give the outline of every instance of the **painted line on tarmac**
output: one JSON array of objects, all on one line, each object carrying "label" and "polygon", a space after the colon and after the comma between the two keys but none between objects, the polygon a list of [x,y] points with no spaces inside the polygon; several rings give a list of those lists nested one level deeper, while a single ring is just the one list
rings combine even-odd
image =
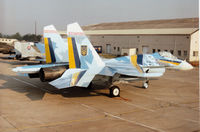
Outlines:
[{"label": "painted line on tarmac", "polygon": [[[21,131],[12,123],[5,117],[1,115],[0,117],[6,121],[7,121],[7,123],[11,125],[13,128],[9,128],[9,129],[17,131],[16,130],[19,132]],[[1,130],[1,129],[0,128],[0,130]]]},{"label": "painted line on tarmac", "polygon": [[[141,94],[131,92],[131,93],[142,96],[156,100],[165,102],[170,103],[177,105],[182,105],[180,104],[179,104],[169,101],[170,102],[157,98],[154,97],[154,98]],[[193,122],[198,123],[200,122],[195,120],[189,119],[183,119],[179,118],[182,120]],[[165,116],[168,117],[172,117],[170,116]],[[154,111],[156,110],[152,111],[152,112],[156,112]],[[187,108],[187,107],[186,106],[186,108]]]},{"label": "painted line on tarmac", "polygon": [[143,107],[143,106],[136,105],[128,102],[123,102],[123,103],[133,106],[146,110],[151,112],[155,112],[155,110]]},{"label": "painted line on tarmac", "polygon": [[151,126],[145,125],[145,124],[130,120],[120,117],[116,115],[111,114],[103,111],[101,111],[95,108],[85,104],[80,104],[85,107],[96,111],[99,112],[103,113],[108,116],[121,120],[134,124],[145,127],[146,128],[148,128],[156,131],[163,132],[165,132],[163,130],[155,128]]},{"label": "painted line on tarmac", "polygon": [[36,88],[39,88],[37,86],[28,82],[18,79],[14,77],[10,77],[13,79],[26,84]]},{"label": "painted line on tarmac", "polygon": [[[183,104],[179,104],[171,101],[167,101],[159,98],[154,97],[150,97],[146,95],[133,92],[131,92],[131,93],[141,96],[145,97],[156,100],[161,101],[168,103],[170,103],[176,105],[182,106]],[[186,108],[188,108],[187,106]],[[192,109],[191,107],[190,109]],[[183,107],[184,107],[185,106],[183,106]]]},{"label": "painted line on tarmac", "polygon": [[184,119],[184,120],[196,123],[198,123],[200,122],[195,120],[189,119]]},{"label": "painted line on tarmac", "polygon": [[[124,100],[126,99],[124,99],[112,98],[114,99],[118,100],[117,99],[126,104],[132,106],[134,106],[138,108],[146,110],[151,112],[155,112],[155,110],[141,106],[131,103],[130,102],[131,100],[129,99]],[[121,98],[121,97],[120,96],[120,98]],[[124,101],[122,101],[122,100],[123,100]],[[128,102],[128,101],[129,101],[129,102]]]},{"label": "painted line on tarmac", "polygon": [[119,119],[127,122],[135,124],[141,126],[151,129],[156,131],[163,132],[165,132],[163,130],[152,127],[138,122],[130,120],[124,118],[118,117],[120,116],[113,115],[109,113],[104,112],[105,114],[111,117]]},{"label": "painted line on tarmac", "polygon": [[43,88],[41,88],[35,85],[28,82],[24,81],[20,79],[14,78],[16,77],[10,77],[13,79],[23,83],[31,86],[35,88],[40,89],[46,92],[52,93],[52,92]]},{"label": "painted line on tarmac", "polygon": [[[60,125],[64,125],[75,122],[88,121],[93,120],[106,118],[103,116],[96,116],[94,117],[84,118],[73,120],[66,121],[60,122],[54,122],[43,124],[35,125],[20,127],[18,127],[17,130],[22,131],[28,129],[34,128],[49,127]],[[4,129],[4,132],[7,131],[15,130],[17,129],[11,128],[7,128],[9,129]]]}]

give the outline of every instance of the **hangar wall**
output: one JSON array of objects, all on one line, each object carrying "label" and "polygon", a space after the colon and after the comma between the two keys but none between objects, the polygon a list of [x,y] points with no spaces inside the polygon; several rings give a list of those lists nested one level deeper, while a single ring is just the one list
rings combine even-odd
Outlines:
[{"label": "hangar wall", "polygon": [[119,35],[108,35],[104,36],[98,35],[90,35],[89,38],[94,46],[102,46],[102,52],[104,53],[108,53],[107,49],[107,45],[110,45],[111,49],[111,54],[120,55],[123,48],[136,48],[138,54],[143,53],[143,51],[145,47],[148,49],[148,53],[150,53],[162,51],[168,51],[170,52],[179,58],[184,59],[189,59],[190,39],[190,35],[136,35],[125,35],[127,36]]},{"label": "hangar wall", "polygon": [[191,35],[190,46],[190,50],[189,61],[199,61],[199,30],[195,32]]}]

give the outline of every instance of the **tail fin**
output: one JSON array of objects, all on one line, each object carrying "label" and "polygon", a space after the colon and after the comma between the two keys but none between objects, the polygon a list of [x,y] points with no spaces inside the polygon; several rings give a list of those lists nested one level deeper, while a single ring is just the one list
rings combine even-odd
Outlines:
[{"label": "tail fin", "polygon": [[52,25],[48,25],[50,26],[45,26],[44,29],[44,37],[45,51],[46,59],[46,63],[55,63],[64,62],[68,62],[68,48],[67,43],[64,42],[64,41],[56,30],[54,26]]},{"label": "tail fin", "polygon": [[86,36],[81,28],[78,23],[72,23],[67,26],[68,43],[69,55],[69,68],[76,68],[87,69],[91,69],[91,68],[96,70],[98,68],[96,67],[101,67],[105,65],[104,63],[99,56],[92,45],[89,40]]}]

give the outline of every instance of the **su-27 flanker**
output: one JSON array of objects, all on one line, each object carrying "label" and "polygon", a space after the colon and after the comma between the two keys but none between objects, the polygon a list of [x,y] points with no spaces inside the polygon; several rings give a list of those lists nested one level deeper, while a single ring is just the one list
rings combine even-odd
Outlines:
[{"label": "su-27 flanker", "polygon": [[33,65],[18,67],[12,70],[16,72],[22,74],[27,74],[31,78],[39,77],[43,81],[47,81],[56,88],[61,89],[72,87],[81,87],[92,88],[92,82],[95,77],[99,77],[108,78],[107,83],[110,90],[110,94],[113,98],[120,95],[120,88],[116,85],[116,82],[124,81],[132,81],[137,79],[139,80],[144,79],[143,87],[147,88],[149,84],[149,80],[152,78],[159,77],[163,75],[165,71],[165,66],[170,67],[176,69],[187,70],[192,69],[191,65],[185,61],[180,60],[174,57],[170,57],[162,54],[144,54],[138,55],[126,56],[110,59],[103,59],[99,56],[79,25],[78,23],[73,23],[68,25],[67,26],[67,32],[68,38],[67,44],[60,36],[53,25],[48,26],[44,27],[44,37],[46,60],[47,64],[37,65]]}]

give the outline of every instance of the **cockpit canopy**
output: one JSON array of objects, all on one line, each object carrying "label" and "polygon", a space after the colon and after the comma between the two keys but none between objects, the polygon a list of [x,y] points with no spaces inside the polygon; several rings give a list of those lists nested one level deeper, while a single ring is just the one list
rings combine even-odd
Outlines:
[{"label": "cockpit canopy", "polygon": [[177,57],[172,55],[170,52],[162,51],[163,52],[159,52],[160,56],[164,57],[165,58],[169,58],[171,60],[177,60],[178,58]]}]

